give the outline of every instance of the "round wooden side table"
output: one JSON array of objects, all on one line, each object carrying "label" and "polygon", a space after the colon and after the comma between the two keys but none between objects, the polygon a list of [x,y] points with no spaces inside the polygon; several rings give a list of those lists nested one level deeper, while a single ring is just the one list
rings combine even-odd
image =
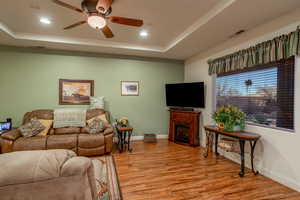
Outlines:
[{"label": "round wooden side table", "polygon": [[116,128],[118,136],[118,145],[119,151],[120,153],[124,151],[124,147],[126,150],[126,143],[127,145],[127,150],[130,152],[132,152],[132,148],[130,148],[130,141],[133,129],[132,127],[128,127],[116,126]]}]

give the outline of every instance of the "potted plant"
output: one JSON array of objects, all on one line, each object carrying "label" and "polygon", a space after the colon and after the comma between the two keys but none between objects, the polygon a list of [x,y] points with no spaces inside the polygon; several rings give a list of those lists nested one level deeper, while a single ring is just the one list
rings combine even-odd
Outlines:
[{"label": "potted plant", "polygon": [[238,107],[230,105],[228,106],[222,106],[218,108],[217,109],[216,113],[215,111],[212,117],[216,123],[216,124],[219,129],[223,129],[226,131],[243,131],[245,128],[245,113],[241,111]]}]

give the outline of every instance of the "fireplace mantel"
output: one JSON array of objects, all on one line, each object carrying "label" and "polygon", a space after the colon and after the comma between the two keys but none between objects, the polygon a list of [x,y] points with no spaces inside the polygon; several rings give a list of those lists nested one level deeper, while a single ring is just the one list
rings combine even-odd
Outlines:
[{"label": "fireplace mantel", "polygon": [[[186,144],[188,144],[192,146],[199,146],[199,122],[200,112],[191,111],[173,110],[169,110],[170,114],[169,138],[170,141]],[[183,136],[187,136],[186,137],[182,137]],[[180,136],[181,138],[179,139]]]}]

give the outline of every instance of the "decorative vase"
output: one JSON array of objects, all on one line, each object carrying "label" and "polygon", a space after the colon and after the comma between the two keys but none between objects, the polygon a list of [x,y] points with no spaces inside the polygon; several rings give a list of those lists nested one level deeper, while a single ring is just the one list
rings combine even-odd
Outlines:
[{"label": "decorative vase", "polygon": [[230,132],[239,132],[244,130],[244,126],[242,125],[234,125],[234,123],[230,123],[216,122],[216,127],[220,130],[224,130]]}]

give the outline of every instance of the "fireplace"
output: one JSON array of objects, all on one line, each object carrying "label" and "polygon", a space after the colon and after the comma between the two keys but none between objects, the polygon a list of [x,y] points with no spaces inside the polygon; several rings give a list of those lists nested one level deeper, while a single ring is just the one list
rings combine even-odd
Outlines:
[{"label": "fireplace", "polygon": [[200,112],[188,111],[174,110],[170,110],[170,119],[169,136],[169,140],[175,142],[182,144],[185,144],[193,146],[199,146],[199,120]]},{"label": "fireplace", "polygon": [[175,126],[175,142],[178,142],[189,143],[189,133],[190,129],[189,125],[182,123],[176,123]]}]

